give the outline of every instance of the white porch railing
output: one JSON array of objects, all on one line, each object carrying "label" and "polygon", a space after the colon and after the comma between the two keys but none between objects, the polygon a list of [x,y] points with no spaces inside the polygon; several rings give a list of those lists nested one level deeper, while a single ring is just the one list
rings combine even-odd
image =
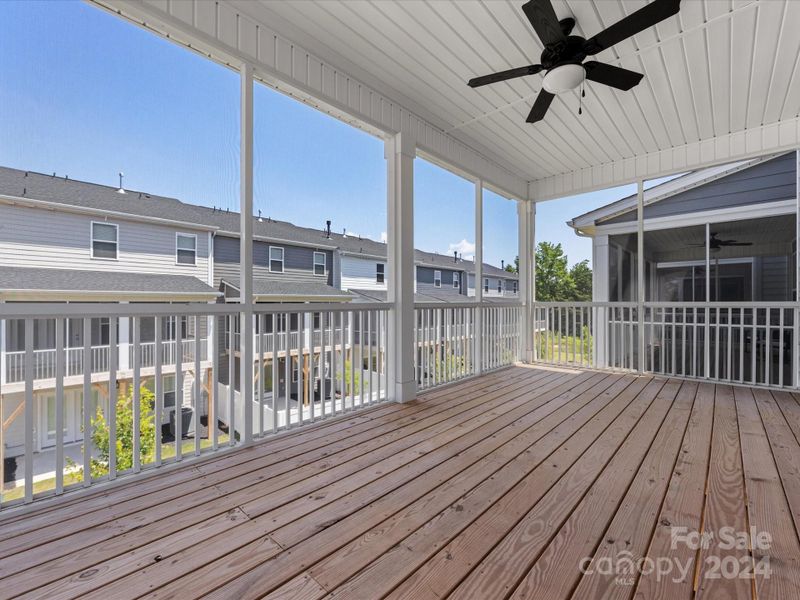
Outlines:
[{"label": "white porch railing", "polygon": [[[415,343],[417,350],[415,357],[415,366],[419,389],[426,389],[474,375],[480,371],[488,371],[517,362],[521,356],[522,307],[517,304],[486,303],[481,305],[467,303],[419,303],[415,305],[416,322]],[[475,343],[478,336],[481,344]]]},{"label": "white porch railing", "polygon": [[537,302],[534,307],[534,350],[537,361],[555,365],[618,369],[770,387],[798,387],[798,309],[794,303],[644,303],[641,308],[637,303],[585,303]]},{"label": "white porch railing", "polygon": [[[258,305],[249,331],[254,331],[254,389],[242,395],[239,384],[242,350],[230,324],[240,316],[241,306],[226,304],[14,304],[3,305],[0,320],[24,320],[24,352],[0,353],[6,380],[14,380],[13,389],[3,383],[0,422],[0,509],[103,482],[238,445],[250,438],[264,436],[381,402],[387,399],[389,346],[387,332],[390,304],[312,305],[304,304]],[[109,345],[71,349],[63,346],[67,324],[81,328],[87,340],[97,319],[108,319]],[[183,339],[181,331],[168,332],[178,339],[166,339],[165,316],[186,324],[199,338]],[[34,331],[55,330],[56,349],[34,350]],[[266,320],[278,317],[291,326],[289,331],[266,333]],[[77,465],[67,460],[65,450],[68,443],[79,447]],[[235,353],[227,350],[219,335],[234,343]],[[154,332],[154,341],[140,339],[143,331]],[[117,340],[117,331],[125,331],[125,340]]]}]

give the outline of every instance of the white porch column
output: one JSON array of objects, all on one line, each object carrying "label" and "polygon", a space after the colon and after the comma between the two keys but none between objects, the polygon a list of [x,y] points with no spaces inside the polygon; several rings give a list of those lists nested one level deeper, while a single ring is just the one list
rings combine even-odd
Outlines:
[{"label": "white porch column", "polygon": [[398,402],[406,402],[416,398],[416,379],[414,365],[416,348],[414,342],[415,317],[414,302],[415,277],[413,211],[414,160],[416,156],[415,140],[405,133],[399,133],[387,140],[385,146],[385,156],[387,160],[388,264],[388,299],[393,305],[390,313],[388,333],[389,359],[388,365],[389,399]]},{"label": "white porch column", "polygon": [[[610,297],[609,292],[609,240],[608,235],[598,235],[593,238],[593,267],[592,271],[593,283],[593,302],[608,302]],[[597,308],[594,312],[593,353],[595,360],[595,367],[603,368],[608,366],[606,356],[608,324],[608,308]]]},{"label": "white porch column", "polygon": [[253,344],[254,337],[253,316],[253,134],[253,89],[252,66],[248,63],[243,63],[240,70],[241,86],[240,182],[240,293],[239,300],[242,306],[240,317],[240,395],[243,411],[244,444],[251,444],[252,438],[253,410],[252,412],[254,351]]},{"label": "white porch column", "polygon": [[639,372],[644,372],[646,367],[645,360],[645,335],[644,318],[645,284],[644,277],[645,273],[644,262],[644,225],[643,227],[644,216],[643,195],[644,197],[643,180],[639,179],[637,183],[637,291],[638,341],[638,368]]},{"label": "white porch column", "polygon": [[527,363],[532,363],[536,359],[535,352],[535,312],[534,308],[535,294],[535,216],[536,204],[531,201],[517,201],[519,231],[518,235],[519,275],[519,299],[524,306],[523,310],[522,353],[521,360]]},{"label": "white porch column", "polygon": [[483,309],[481,305],[483,301],[483,276],[482,272],[483,254],[483,182],[479,178],[475,184],[475,276],[475,300],[477,304],[475,320],[474,345],[475,356],[474,361],[474,371],[476,375],[480,375],[484,363],[483,356]]}]

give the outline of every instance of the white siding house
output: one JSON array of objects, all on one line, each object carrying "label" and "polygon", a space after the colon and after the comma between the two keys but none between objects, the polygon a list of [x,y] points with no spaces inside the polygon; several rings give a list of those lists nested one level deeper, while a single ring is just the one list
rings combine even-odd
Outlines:
[{"label": "white siding house", "polygon": [[387,290],[388,273],[386,259],[378,257],[357,256],[345,253],[340,253],[341,283],[341,289],[346,291],[351,289],[368,290]]}]

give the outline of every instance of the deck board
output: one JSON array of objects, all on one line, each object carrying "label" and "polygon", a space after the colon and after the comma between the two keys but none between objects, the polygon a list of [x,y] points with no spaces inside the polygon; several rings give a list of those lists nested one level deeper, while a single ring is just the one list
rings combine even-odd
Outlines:
[{"label": "deck board", "polygon": [[[740,598],[781,599],[800,595],[800,439],[800,406],[794,394],[658,377],[526,367],[516,367],[424,393],[408,405],[381,405],[283,434],[253,446],[182,465],[146,479],[70,496],[27,512],[0,514],[0,598],[299,598],[409,598],[431,600],[441,598]],[[767,550],[707,548],[698,554],[684,546],[671,547],[671,526],[717,533],[722,526],[744,531],[750,525],[770,533],[775,543]],[[625,551],[637,557],[678,559],[688,564],[688,579],[581,573],[578,563],[597,564],[612,561]],[[755,556],[770,556],[772,576],[758,579],[708,579],[710,559],[730,555],[750,563]]]}]

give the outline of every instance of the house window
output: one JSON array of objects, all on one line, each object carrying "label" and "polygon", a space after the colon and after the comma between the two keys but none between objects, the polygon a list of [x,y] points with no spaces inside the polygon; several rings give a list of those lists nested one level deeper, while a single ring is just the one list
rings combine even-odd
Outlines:
[{"label": "house window", "polygon": [[314,252],[313,260],[314,274],[316,276],[325,276],[326,272],[326,254],[323,252]]},{"label": "house window", "polygon": [[489,291],[489,280],[488,278],[484,278],[484,293],[488,293]]},{"label": "house window", "polygon": [[438,288],[442,287],[441,286],[442,281],[441,280],[442,276],[441,271],[435,269],[434,274],[434,287]]},{"label": "house window", "polygon": [[454,272],[453,275],[453,288],[459,288],[460,286],[460,280],[458,272]]},{"label": "house window", "polygon": [[513,293],[515,294],[518,293],[518,283],[517,281],[513,281],[512,284]]},{"label": "house window", "polygon": [[282,273],[284,272],[284,249],[281,247],[277,247],[269,246],[269,272]]},{"label": "house window", "polygon": [[114,224],[96,222],[92,222],[91,227],[91,246],[92,258],[107,259],[117,260],[118,256],[118,225]]},{"label": "house window", "polygon": [[502,293],[503,289],[503,280],[498,280],[498,284],[497,289],[498,293]]},{"label": "house window", "polygon": [[176,236],[176,261],[178,264],[195,265],[196,263],[197,245],[197,236],[192,234],[186,234],[178,233]]},{"label": "house window", "polygon": [[385,283],[385,265],[382,263],[376,263],[376,283],[381,284]]}]

